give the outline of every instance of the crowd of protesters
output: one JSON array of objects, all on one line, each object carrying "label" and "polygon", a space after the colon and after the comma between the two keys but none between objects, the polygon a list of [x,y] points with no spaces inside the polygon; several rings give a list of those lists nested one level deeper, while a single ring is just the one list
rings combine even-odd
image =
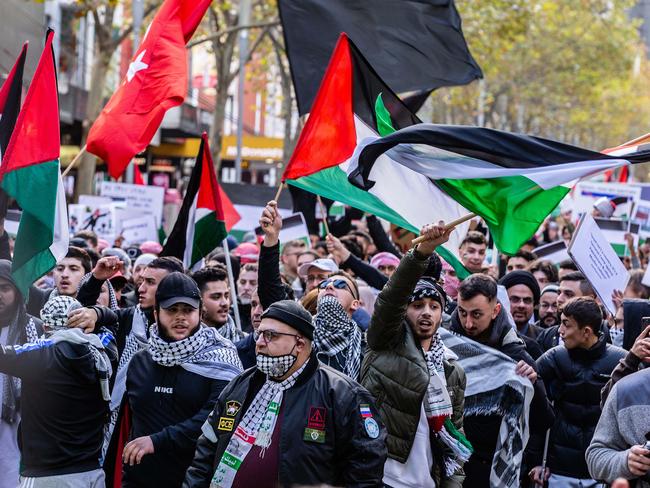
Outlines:
[{"label": "crowd of protesters", "polygon": [[[543,244],[571,238],[576,220],[566,213],[549,220],[515,256],[492,256],[489,231],[477,220],[457,249],[464,271],[435,252],[457,230],[435,222],[420,230],[425,240],[413,248],[371,215],[353,220],[349,213],[331,222],[334,234],[281,243],[282,220],[275,201],[268,202],[259,219],[263,236],[231,243],[231,253],[216,249],[190,272],[177,257],[160,256],[163,247],[153,241],[125,248],[102,241],[89,230],[74,235],[66,257],[23,298],[11,274],[11,239],[4,230],[0,236],[0,487],[273,487],[277,486],[498,487],[531,486],[576,487],[622,486],[650,487],[650,385],[650,373],[644,367],[650,359],[650,289],[643,282],[650,244],[630,244],[624,263],[631,273],[628,287],[615,293],[616,314],[608,314],[591,285],[571,260],[558,263],[538,258],[532,250]],[[600,200],[593,208],[594,215],[608,214],[611,204]]]}]

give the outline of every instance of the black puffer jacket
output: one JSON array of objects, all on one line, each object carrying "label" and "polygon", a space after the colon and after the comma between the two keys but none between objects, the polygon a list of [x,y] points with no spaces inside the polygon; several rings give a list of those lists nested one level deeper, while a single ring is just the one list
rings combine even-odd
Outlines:
[{"label": "black puffer jacket", "polygon": [[544,380],[550,398],[554,401],[555,421],[551,431],[548,466],[552,473],[575,478],[590,478],[585,459],[585,452],[591,441],[601,413],[600,402],[600,393],[617,364],[626,355],[624,350],[606,343],[605,338],[602,334],[599,340],[590,350],[580,349],[567,350],[564,346],[558,346],[548,351],[537,361],[538,373]]},{"label": "black puffer jacket", "polygon": [[[313,352],[308,364],[298,377],[294,386],[285,391],[281,406],[282,424],[278,423],[280,444],[279,449],[278,486],[317,485],[368,487],[382,486],[383,468],[387,454],[385,445],[386,432],[380,420],[371,395],[363,387],[346,376],[320,363]],[[251,368],[234,379],[222,393],[203,430],[203,434],[199,439],[193,463],[187,472],[183,487],[188,488],[207,488],[231,437],[267,377],[255,368]],[[305,429],[308,424],[310,409],[315,406],[323,407],[325,411],[324,443],[309,442],[305,440]],[[370,438],[365,429],[360,409],[362,404],[368,405],[380,427],[379,436],[374,439]],[[218,429],[219,419],[228,417],[226,406],[228,402],[236,402],[242,406],[233,417],[234,423],[228,431]]]}]

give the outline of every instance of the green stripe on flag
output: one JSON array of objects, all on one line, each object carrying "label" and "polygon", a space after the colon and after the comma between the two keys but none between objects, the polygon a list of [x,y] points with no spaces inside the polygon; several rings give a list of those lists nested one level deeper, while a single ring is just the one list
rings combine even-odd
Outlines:
[{"label": "green stripe on flag", "polygon": [[22,215],[15,243],[12,268],[12,273],[15,281],[25,300],[28,296],[29,287],[38,279],[53,268],[56,264],[56,259],[50,251],[50,247],[53,243],[57,194],[58,187],[51,182],[57,182],[59,177],[59,162],[55,160],[45,163],[23,167],[5,174],[2,183],[2,188],[16,200],[22,209]]},{"label": "green stripe on flag", "polygon": [[216,220],[216,212],[211,212],[204,216],[195,223],[193,243],[186,243],[186,245],[192,245],[192,253],[191,266],[195,264],[221,244],[227,235],[225,224],[223,221]]},{"label": "green stripe on flag", "polygon": [[[332,200],[341,202],[382,218],[394,224],[418,234],[420,230],[411,224],[385,204],[376,196],[349,183],[346,173],[337,166],[328,168],[307,176],[293,180],[288,180],[287,183]],[[439,246],[437,250],[441,257],[446,261],[456,270],[458,277],[462,280],[470,274],[463,266],[454,254],[443,246]]]},{"label": "green stripe on flag", "polygon": [[571,189],[561,186],[544,190],[530,179],[522,176],[505,177],[478,179],[447,179],[435,180],[436,184],[450,196],[464,207],[484,218],[490,227],[494,239],[499,250],[508,254],[515,254],[524,243],[538,230],[540,223],[551,213]]}]

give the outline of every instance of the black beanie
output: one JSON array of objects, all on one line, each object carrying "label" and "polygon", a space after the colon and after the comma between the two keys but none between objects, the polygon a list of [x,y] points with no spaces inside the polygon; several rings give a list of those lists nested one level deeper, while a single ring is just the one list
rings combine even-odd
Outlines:
[{"label": "black beanie", "polygon": [[291,300],[283,300],[274,303],[266,310],[262,314],[261,318],[272,318],[284,323],[295,329],[310,340],[313,340],[314,327],[311,314],[299,303]]},{"label": "black beanie", "polygon": [[540,295],[540,290],[539,285],[533,274],[528,271],[522,270],[514,270],[505,275],[498,283],[508,289],[517,285],[525,285],[532,291],[535,305],[539,303]]}]

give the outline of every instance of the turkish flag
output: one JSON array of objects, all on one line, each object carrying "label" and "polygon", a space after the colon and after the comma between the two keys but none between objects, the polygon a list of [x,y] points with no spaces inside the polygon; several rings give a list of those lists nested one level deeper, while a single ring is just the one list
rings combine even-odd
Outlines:
[{"label": "turkish flag", "polygon": [[189,0],[165,0],[152,22],[139,49],[132,60],[125,79],[104,108],[90,129],[86,143],[88,151],[106,161],[110,175],[114,178],[120,177],[133,157],[147,147],[159,126],[167,110],[184,102],[188,84],[186,41],[190,39],[211,1],[203,0],[196,2]]}]

